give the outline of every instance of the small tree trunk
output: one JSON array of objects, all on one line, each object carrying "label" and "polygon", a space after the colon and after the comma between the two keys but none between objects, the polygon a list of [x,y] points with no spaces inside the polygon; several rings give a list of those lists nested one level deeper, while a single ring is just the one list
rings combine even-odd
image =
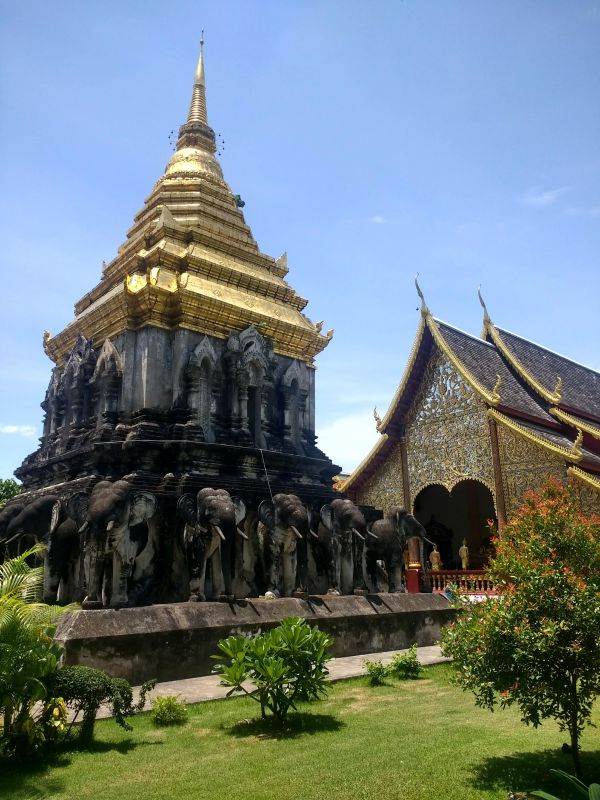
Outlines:
[{"label": "small tree trunk", "polygon": [[579,741],[578,720],[578,710],[579,706],[577,690],[577,680],[576,676],[572,676],[571,681],[571,687],[572,701],[570,717],[568,728],[570,733],[571,749],[575,773],[576,777],[581,779],[581,768],[578,739]]},{"label": "small tree trunk", "polygon": [[3,722],[3,736],[7,738],[11,732],[12,718],[13,706],[9,701],[6,706],[4,711]]}]

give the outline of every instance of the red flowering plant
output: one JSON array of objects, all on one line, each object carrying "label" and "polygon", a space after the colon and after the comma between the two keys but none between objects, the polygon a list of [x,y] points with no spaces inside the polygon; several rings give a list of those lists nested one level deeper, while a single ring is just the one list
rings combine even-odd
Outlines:
[{"label": "red flowering plant", "polygon": [[524,723],[537,727],[544,719],[555,718],[561,730],[568,730],[576,775],[580,776],[579,740],[585,726],[589,724],[593,702],[600,693],[600,517],[585,517],[580,511],[577,498],[572,489],[551,479],[541,492],[526,492],[523,505],[494,541],[496,551],[490,562],[488,573],[500,596],[466,607],[443,633],[443,652],[454,659],[457,681],[464,689],[473,691],[476,704],[492,710],[497,703],[502,707],[517,703]]}]

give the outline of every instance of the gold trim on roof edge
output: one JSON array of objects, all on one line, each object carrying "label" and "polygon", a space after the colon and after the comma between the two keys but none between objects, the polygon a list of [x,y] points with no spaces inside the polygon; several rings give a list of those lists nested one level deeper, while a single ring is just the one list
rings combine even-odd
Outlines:
[{"label": "gold trim on roof edge", "polygon": [[557,382],[554,391],[550,391],[539,382],[524,366],[505,343],[502,338],[498,330],[488,315],[487,321],[484,316],[484,333],[489,333],[495,345],[502,354],[527,383],[545,400],[550,403],[559,403],[561,399],[562,378],[557,375]]},{"label": "gold trim on roof edge", "polygon": [[600,426],[594,424],[578,417],[572,415],[556,407],[551,407],[548,412],[561,421],[573,426],[582,431],[589,434],[600,441]]},{"label": "gold trim on roof edge", "polygon": [[337,491],[344,492],[351,486],[359,475],[368,465],[378,452],[388,440],[389,438],[387,434],[383,433],[380,438],[371,449],[365,458],[360,463],[348,478],[342,481],[336,483],[335,488]]},{"label": "gold trim on roof edge", "polygon": [[581,460],[583,456],[579,440],[579,436],[573,444],[571,448],[562,447],[549,441],[539,434],[526,428],[515,421],[494,409],[488,409],[487,415],[511,430],[532,442],[541,446],[553,453],[558,455],[571,461],[577,462]]},{"label": "gold trim on roof edge", "polygon": [[408,381],[413,370],[417,355],[421,345],[423,335],[426,325],[424,316],[422,314],[419,324],[402,378],[386,412],[381,421],[376,427],[379,432],[384,433],[386,428],[390,421],[405,390]]},{"label": "gold trim on roof edge", "polygon": [[569,466],[567,470],[567,474],[576,478],[599,492],[600,492],[600,476],[596,477],[575,466]]},{"label": "gold trim on roof edge", "polygon": [[500,388],[501,380],[498,374],[495,385],[491,391],[485,388],[471,373],[454,353],[449,345],[444,338],[438,327],[436,320],[431,315],[427,310],[426,315],[426,320],[435,342],[446,357],[473,389],[477,393],[490,405],[495,406],[500,402],[501,398],[498,389]]}]

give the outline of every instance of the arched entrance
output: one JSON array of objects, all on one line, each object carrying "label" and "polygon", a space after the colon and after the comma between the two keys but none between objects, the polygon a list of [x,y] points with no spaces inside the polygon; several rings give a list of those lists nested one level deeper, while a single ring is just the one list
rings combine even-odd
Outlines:
[{"label": "arched entrance", "polygon": [[487,520],[497,520],[492,493],[484,484],[474,480],[464,480],[456,484],[450,493],[443,485],[433,484],[426,487],[415,497],[413,514],[426,529],[428,537],[438,545],[444,569],[457,569],[462,567],[458,552],[464,538],[469,549],[469,568],[480,569],[487,565],[490,549],[490,532]]}]

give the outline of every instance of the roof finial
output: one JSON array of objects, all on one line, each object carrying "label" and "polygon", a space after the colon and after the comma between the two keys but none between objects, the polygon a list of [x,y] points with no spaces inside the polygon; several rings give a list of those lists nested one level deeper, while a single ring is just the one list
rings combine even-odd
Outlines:
[{"label": "roof finial", "polygon": [[195,74],[192,99],[186,123],[202,123],[208,126],[206,105],[205,86],[205,78],[203,54],[204,38],[204,31],[202,28],[200,43],[200,51]]},{"label": "roof finial", "polygon": [[421,314],[425,316],[430,313],[428,308],[423,294],[418,282],[419,273],[416,273],[414,280],[418,295],[421,300]]},{"label": "roof finial", "polygon": [[491,318],[490,317],[484,300],[481,293],[481,283],[478,288],[478,295],[479,301],[484,311],[484,323],[491,322]]}]

